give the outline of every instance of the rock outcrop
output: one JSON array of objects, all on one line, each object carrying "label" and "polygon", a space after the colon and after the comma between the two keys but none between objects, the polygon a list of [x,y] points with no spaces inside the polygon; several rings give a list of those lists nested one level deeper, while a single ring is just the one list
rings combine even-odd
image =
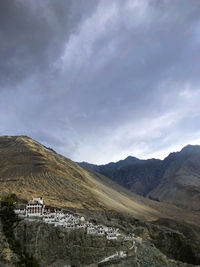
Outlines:
[{"label": "rock outcrop", "polygon": [[[135,240],[135,245],[132,247],[132,241],[109,241],[102,237],[86,235],[83,230],[68,230],[61,227],[55,227],[39,221],[34,221],[22,220],[16,228],[15,233],[16,238],[19,240],[25,251],[39,261],[42,267],[62,267],[66,265],[77,266],[91,266],[95,267],[100,266],[136,266],[145,267],[166,266],[170,267],[183,266],[194,266],[191,262],[189,263],[181,261],[185,256],[190,256],[185,249],[186,255],[182,252],[178,255],[180,251],[179,246],[183,248],[185,243],[183,235],[169,228],[162,229],[162,227],[151,224],[144,224],[141,222],[132,226],[135,232],[139,236]],[[121,251],[125,252],[126,257],[118,257],[107,261],[101,262],[106,258],[112,255],[120,252]],[[192,261],[196,264],[200,264],[200,258],[196,257],[187,261]],[[177,261],[172,258],[179,258],[180,261]],[[161,247],[162,252],[157,248]],[[162,247],[165,242],[165,248]],[[177,252],[177,255],[172,254]]]}]

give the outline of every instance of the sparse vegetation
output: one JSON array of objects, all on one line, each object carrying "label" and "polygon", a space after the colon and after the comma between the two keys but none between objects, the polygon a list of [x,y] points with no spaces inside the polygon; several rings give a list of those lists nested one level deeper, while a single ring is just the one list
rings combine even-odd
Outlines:
[{"label": "sparse vegetation", "polygon": [[13,252],[19,256],[19,261],[16,266],[19,267],[23,267],[21,266],[28,267],[39,267],[39,263],[34,258],[24,251],[24,250],[19,241],[15,239],[14,232],[14,228],[19,222],[20,221],[18,217],[15,213],[14,210],[15,208],[13,199],[11,195],[6,195],[2,197],[0,204],[0,217],[3,227],[3,232],[7,239],[10,247]]},{"label": "sparse vegetation", "polygon": [[[25,201],[33,196],[43,196],[46,203],[54,206],[66,208],[90,217],[91,221],[105,223],[120,228],[125,231],[138,231],[138,235],[147,240],[148,244],[141,248],[141,260],[143,261],[143,254],[147,246],[150,253],[147,258],[152,257],[153,252],[157,258],[157,251],[154,246],[170,257],[188,262],[199,263],[200,256],[199,252],[198,233],[193,236],[189,237],[184,232],[191,232],[194,226],[198,227],[200,215],[169,204],[151,200],[137,195],[120,186],[101,174],[85,170],[72,161],[43,147],[32,139],[25,137],[0,137],[0,160],[1,164],[0,175],[1,193],[12,193],[17,195],[18,199]],[[19,258],[18,266],[39,266],[37,261],[27,253],[37,258],[43,267],[64,257],[77,266],[84,262],[88,263],[97,262],[105,256],[110,255],[118,250],[125,250],[120,243],[112,243],[98,237],[85,237],[84,233],[80,231],[69,233],[42,223],[37,224],[26,221],[19,221],[14,212],[13,196],[5,195],[2,200],[0,207],[1,218],[3,230],[2,236],[8,240],[10,248]],[[184,221],[190,224],[186,230],[179,225],[169,224],[168,228],[175,228],[180,234],[175,233],[170,229],[165,229],[159,225],[154,227],[144,221],[154,221],[159,218],[167,218],[179,222]]]}]

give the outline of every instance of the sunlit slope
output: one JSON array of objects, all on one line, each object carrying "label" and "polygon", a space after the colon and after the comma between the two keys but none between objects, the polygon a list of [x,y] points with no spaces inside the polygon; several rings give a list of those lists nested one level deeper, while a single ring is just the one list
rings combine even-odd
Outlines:
[{"label": "sunlit slope", "polygon": [[159,218],[166,217],[184,220],[191,223],[195,223],[200,221],[199,213],[193,214],[169,204],[152,201],[137,195],[129,191],[107,178],[94,172],[87,171],[69,159],[66,158],[45,147],[32,139],[24,136],[12,137],[0,137],[0,194],[9,193],[15,193],[19,198],[27,200],[35,196],[43,196],[46,204],[50,204],[56,206],[95,210],[115,210],[119,212],[128,213],[139,219],[152,220]]},{"label": "sunlit slope", "polygon": [[128,213],[132,215],[137,218],[145,220],[154,220],[158,218],[169,218],[178,221],[185,222],[199,226],[200,216],[200,212],[192,212],[183,209],[171,204],[160,202],[155,201],[145,198],[134,193],[128,190],[104,176],[91,170],[91,174],[96,181],[96,187],[92,189],[98,198],[103,202],[110,206],[119,211]]},{"label": "sunlit slope", "polygon": [[112,162],[104,165],[96,165],[85,162],[78,163],[83,167],[88,170],[92,170],[108,177],[119,184],[133,192],[140,195],[164,202],[171,203],[183,208],[193,211],[200,211],[200,145],[188,145],[178,152],[170,153],[169,156],[162,160],[155,159],[143,160],[130,156],[123,160],[121,160],[115,163]]},{"label": "sunlit slope", "polygon": [[95,185],[92,181],[88,179],[89,174],[75,163],[68,159],[46,148],[37,142],[30,138],[22,136],[17,137],[0,137],[0,193],[16,193],[20,198],[29,199],[34,196],[42,196],[45,198],[45,202],[49,204],[84,208],[84,207],[97,209],[101,207],[101,202],[86,187],[95,187]]}]

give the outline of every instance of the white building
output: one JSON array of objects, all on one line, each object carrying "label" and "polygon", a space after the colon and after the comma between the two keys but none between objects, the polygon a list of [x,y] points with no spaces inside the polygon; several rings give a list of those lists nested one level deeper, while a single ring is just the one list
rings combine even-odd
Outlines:
[{"label": "white building", "polygon": [[42,197],[38,198],[34,198],[28,202],[28,204],[26,206],[26,213],[25,215],[29,217],[32,216],[43,216],[44,208],[46,206],[44,206]]},{"label": "white building", "polygon": [[136,236],[134,234],[130,233],[128,235],[127,233],[124,237],[124,240],[131,240]]},{"label": "white building", "polygon": [[88,226],[87,229],[87,234],[92,234],[93,235],[97,234],[98,231],[96,227],[94,226]]},{"label": "white building", "polygon": [[107,233],[106,238],[109,240],[117,240],[117,236],[116,233]]},{"label": "white building", "polygon": [[80,224],[80,228],[86,228],[86,224],[82,223]]},{"label": "white building", "polygon": [[105,235],[105,227],[101,225],[98,225],[97,230],[97,235],[101,236]]},{"label": "white building", "polygon": [[83,222],[85,222],[85,218],[82,216],[81,218],[80,216],[80,221]]},{"label": "white building", "polygon": [[25,215],[26,211],[25,209],[15,209],[15,213],[19,215]]},{"label": "white building", "polygon": [[115,228],[109,227],[107,233],[106,238],[109,240],[117,240],[118,230],[120,230]]},{"label": "white building", "polygon": [[57,211],[56,214],[57,218],[60,219],[65,217],[65,214],[61,211]]},{"label": "white building", "polygon": [[[28,217],[35,216],[41,217],[41,218],[45,223],[52,224],[55,226],[61,226],[66,228],[72,230],[83,228],[86,228],[86,233],[91,235],[106,236],[107,240],[117,240],[117,238],[120,234],[118,228],[113,228],[109,226],[101,225],[94,225],[93,223],[86,221],[84,217],[71,215],[73,214],[63,212],[62,210],[55,207],[50,206],[46,206],[44,205],[42,197],[38,198],[34,198],[29,201],[24,210],[16,209],[15,212],[20,215],[24,215]],[[124,240],[129,240],[134,238],[134,234],[128,234],[124,236]]]},{"label": "white building", "polygon": [[41,197],[37,198],[33,198],[33,199],[29,201],[29,203],[33,202],[34,204],[36,202],[43,205],[44,203],[43,202],[43,198]]},{"label": "white building", "polygon": [[44,222],[48,223],[55,222],[55,219],[57,219],[53,216],[44,216],[43,219]]}]

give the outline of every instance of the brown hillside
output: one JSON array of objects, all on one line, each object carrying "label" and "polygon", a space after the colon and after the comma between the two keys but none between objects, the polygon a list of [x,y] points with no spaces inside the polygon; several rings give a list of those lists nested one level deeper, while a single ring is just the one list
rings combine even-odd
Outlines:
[{"label": "brown hillside", "polygon": [[27,200],[34,196],[43,196],[46,202],[46,203],[61,206],[69,206],[82,208],[84,207],[97,209],[101,207],[101,203],[87,188],[88,186],[95,187],[95,184],[88,179],[89,174],[72,161],[46,148],[37,142],[30,138],[22,136],[18,137],[11,137],[0,137],[0,193],[15,193],[21,198]]},{"label": "brown hillside", "polygon": [[104,176],[98,174],[94,172],[89,172],[84,169],[72,161],[43,146],[29,137],[21,136],[13,137],[5,136],[0,138],[0,194],[9,193],[15,193],[19,198],[27,200],[35,196],[43,196],[46,204],[65,207],[71,207],[80,209],[101,210],[115,210],[119,212],[132,214],[136,218],[148,220],[154,220],[165,217],[179,220],[183,220],[190,223],[197,224],[200,220],[199,213],[190,213],[172,205],[166,203],[162,203],[143,198],[125,189]]},{"label": "brown hillside", "polygon": [[92,170],[108,177],[118,184],[135,193],[152,199],[177,205],[179,207],[193,211],[200,211],[200,145],[188,145],[179,152],[170,153],[164,160],[153,159],[143,160],[130,156],[123,160],[117,162],[113,162],[103,165],[96,165],[84,162],[78,164],[88,170]]}]

